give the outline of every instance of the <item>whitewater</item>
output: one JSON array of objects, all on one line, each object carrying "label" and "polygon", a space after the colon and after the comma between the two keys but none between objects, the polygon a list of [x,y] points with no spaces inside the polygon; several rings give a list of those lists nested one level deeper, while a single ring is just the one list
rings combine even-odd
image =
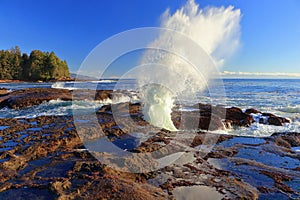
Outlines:
[{"label": "whitewater", "polygon": [[[208,88],[212,78],[216,78],[216,74],[227,58],[235,52],[239,45],[241,13],[239,9],[235,9],[231,6],[218,8],[214,7],[210,7],[202,8],[192,0],[189,0],[184,6],[172,13],[167,9],[163,14],[160,28],[166,30],[161,30],[160,34],[153,42],[149,44],[149,48],[141,58],[140,65],[146,67],[136,78],[140,87],[140,95],[143,106],[144,119],[153,125],[173,131],[177,130],[171,120],[171,114],[175,99],[184,99],[185,103],[196,100],[195,94],[202,92]],[[190,41],[200,48],[197,48],[190,44]]]}]

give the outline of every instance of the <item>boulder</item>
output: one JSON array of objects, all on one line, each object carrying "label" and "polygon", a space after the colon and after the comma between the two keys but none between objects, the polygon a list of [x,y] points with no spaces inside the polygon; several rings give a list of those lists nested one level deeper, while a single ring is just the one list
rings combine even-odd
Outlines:
[{"label": "boulder", "polygon": [[248,114],[243,112],[240,108],[235,107],[231,107],[226,109],[226,122],[232,124],[230,125],[239,126],[250,126],[254,121],[253,117],[252,116]]},{"label": "boulder", "polygon": [[261,113],[261,112],[253,108],[248,108],[250,109],[246,109],[245,113],[248,114],[254,113],[253,114]]},{"label": "boulder", "polygon": [[285,123],[290,123],[290,120],[287,119],[282,117],[274,116],[272,116],[267,119],[269,120],[267,120],[270,125],[281,126]]}]

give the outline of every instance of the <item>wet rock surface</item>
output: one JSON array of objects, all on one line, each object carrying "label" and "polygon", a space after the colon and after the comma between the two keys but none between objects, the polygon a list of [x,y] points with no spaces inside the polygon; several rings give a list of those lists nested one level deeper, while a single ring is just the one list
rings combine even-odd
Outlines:
[{"label": "wet rock surface", "polygon": [[11,199],[14,197],[21,197],[35,199],[131,199],[167,199],[168,195],[159,188],[146,183],[145,175],[120,172],[102,164],[93,157],[84,147],[81,140],[76,133],[72,117],[63,116],[59,117],[40,117],[33,119],[0,119],[0,125],[7,127],[0,132],[0,192],[0,199]]},{"label": "wet rock surface", "polygon": [[[27,119],[0,119],[0,199],[139,199],[174,199],[193,198],[192,194],[210,194],[210,198],[237,199],[296,199],[300,197],[300,153],[294,149],[300,147],[300,133],[274,133],[271,137],[260,138],[242,137],[213,133],[209,131],[231,126],[248,126],[254,119],[251,114],[259,114],[259,111],[242,111],[238,108],[226,108],[225,118],[220,117],[223,108],[213,108],[209,105],[202,104],[196,105],[200,110],[188,112],[175,110],[172,117],[175,124],[198,129],[171,132],[153,127],[142,119],[141,108],[139,104],[122,103],[113,105],[104,106],[95,113],[95,120],[90,116],[45,116]],[[104,137],[112,144],[125,152],[130,152],[137,155],[134,159],[128,160],[124,158],[122,166],[111,165],[96,159],[92,151],[87,151],[87,141],[99,140]],[[156,152],[146,159],[155,162],[158,156],[174,155],[179,152],[183,154],[174,161],[153,171],[137,173],[130,173],[125,170],[127,165],[138,169],[146,167],[138,155],[150,152]],[[213,120],[218,120],[211,130],[204,120]],[[110,97],[111,93],[99,92],[99,99]],[[180,121],[182,115],[192,115],[190,121]],[[113,157],[108,153],[108,160],[112,161]],[[203,121],[199,120],[199,116],[204,116]],[[212,114],[211,109],[215,110]]]},{"label": "wet rock surface", "polygon": [[214,131],[215,130],[221,130],[226,128],[241,127],[241,126],[248,127],[252,125],[255,122],[268,125],[282,126],[286,123],[290,123],[290,120],[270,113],[263,113],[257,110],[252,108],[248,109],[244,112],[242,109],[235,107],[226,108],[221,106],[214,106],[207,104],[202,104],[200,103],[191,107],[196,110],[194,110],[187,112],[181,112],[175,109],[172,114],[172,119],[174,123],[177,128],[186,129],[198,129]]},{"label": "wet rock surface", "polygon": [[96,100],[102,100],[106,99],[111,98],[112,91],[108,90],[100,90],[96,91],[86,90],[79,90],[73,91],[65,89],[47,88],[29,88],[27,89],[19,90],[4,94],[2,96],[0,92],[0,108],[6,107],[14,109],[19,109],[36,105],[52,100],[58,99],[67,101],[76,100],[83,100],[87,99]]}]

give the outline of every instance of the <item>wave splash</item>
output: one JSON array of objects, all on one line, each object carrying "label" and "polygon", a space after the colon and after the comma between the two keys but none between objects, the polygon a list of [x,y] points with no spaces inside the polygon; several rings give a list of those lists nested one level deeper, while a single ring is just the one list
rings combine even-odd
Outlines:
[{"label": "wave splash", "polygon": [[[173,124],[171,118],[171,113],[174,103],[175,98],[183,97],[186,99],[194,99],[196,93],[204,91],[210,78],[214,75],[213,69],[215,66],[208,63],[207,58],[208,56],[218,68],[223,64],[225,59],[235,51],[239,45],[240,27],[239,23],[241,17],[241,13],[239,9],[235,9],[231,6],[224,8],[209,7],[202,9],[193,0],[189,0],[184,6],[173,14],[167,9],[162,17],[161,28],[175,31],[162,31],[156,40],[149,44],[150,49],[145,52],[141,59],[140,65],[148,65],[154,69],[147,71],[147,75],[141,74],[138,78],[138,85],[142,88],[140,91],[143,104],[143,112],[145,120],[153,125],[173,131],[177,130]],[[188,44],[182,39],[182,35],[189,38],[196,44],[203,48],[206,53],[194,52]],[[193,66],[190,62],[183,57],[176,55],[176,53],[184,56],[192,54],[199,61],[197,66]]]}]

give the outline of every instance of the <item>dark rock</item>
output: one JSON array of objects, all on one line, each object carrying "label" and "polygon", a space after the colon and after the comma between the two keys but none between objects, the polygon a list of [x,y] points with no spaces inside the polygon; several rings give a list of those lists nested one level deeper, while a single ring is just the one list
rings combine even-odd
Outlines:
[{"label": "dark rock", "polygon": [[249,114],[253,113],[254,114],[261,113],[261,112],[253,108],[250,108],[245,111],[246,114]]},{"label": "dark rock", "polygon": [[207,113],[211,113],[218,116],[223,119],[225,118],[226,114],[226,108],[221,106],[213,106],[209,104],[204,104],[198,103],[200,104],[197,104],[200,111],[200,115],[203,116],[201,115],[207,116]]},{"label": "dark rock", "polygon": [[290,123],[290,120],[289,120],[285,118],[280,117],[273,115],[274,116],[270,116],[267,121],[268,121],[268,122],[270,125],[281,126],[285,123]]},{"label": "dark rock", "polygon": [[269,188],[262,186],[258,186],[257,189],[262,193],[270,193],[272,190]]},{"label": "dark rock", "polygon": [[106,113],[111,114],[111,105],[103,105],[98,111],[97,109],[97,113]]},{"label": "dark rock", "polygon": [[273,141],[274,141],[276,145],[283,146],[288,148],[292,147],[296,147],[300,146],[300,133],[275,133],[273,134],[272,134],[271,138],[266,138]]},{"label": "dark rock", "polygon": [[270,125],[281,126],[283,125],[281,120],[277,117],[269,117],[268,120],[267,120]]},{"label": "dark rock", "polygon": [[27,89],[15,91],[6,96],[0,100],[0,107],[7,107],[15,109],[37,105],[45,101],[49,101],[54,99],[71,100],[72,100],[72,95],[71,91],[62,89],[44,88],[35,88],[31,89]]},{"label": "dark rock", "polygon": [[111,92],[113,91],[107,90],[92,91],[90,90],[79,90],[73,91],[65,89],[47,88],[29,88],[26,89],[14,91],[5,96],[0,97],[0,108],[6,107],[16,109],[27,107],[40,104],[47,101],[59,99],[66,101],[91,99],[92,100],[103,100],[111,97]]},{"label": "dark rock", "polygon": [[98,113],[104,112],[109,113],[113,111],[115,115],[115,113],[124,113],[135,114],[139,114],[141,111],[141,107],[140,103],[136,103],[134,104],[127,102],[123,103],[121,103],[110,105],[105,105],[101,107],[98,111]]},{"label": "dark rock", "polygon": [[203,132],[199,132],[198,134],[200,135],[196,135],[193,140],[191,144],[191,147],[195,147],[201,145],[202,144],[205,137],[205,133]]},{"label": "dark rock", "polygon": [[296,192],[290,187],[283,182],[294,180],[293,179],[293,178],[284,174],[276,172],[262,170],[259,172],[271,178],[275,181],[275,186],[281,190],[285,192],[292,193]]},{"label": "dark rock", "polygon": [[274,141],[276,145],[288,148],[291,148],[291,144],[283,138],[281,137],[283,136],[279,136],[274,140],[276,141]]},{"label": "dark rock", "polygon": [[293,180],[293,178],[284,174],[267,171],[263,170],[259,173],[261,173],[269,177],[273,178],[273,180],[277,183],[281,183],[285,181],[289,181]]},{"label": "dark rock", "polygon": [[188,113],[182,113],[180,118],[181,118],[180,124],[179,125],[180,129],[189,130],[193,130],[197,129],[208,130],[212,131],[215,130],[223,130],[224,128],[224,126],[222,122],[222,119],[218,116],[209,112],[201,112],[203,113],[195,112],[190,112]]},{"label": "dark rock", "polygon": [[193,130],[197,129],[208,130],[212,131],[215,130],[223,130],[225,127],[223,123],[223,119],[225,118],[226,109],[222,107],[218,106],[213,106],[209,104],[204,104],[198,103],[200,104],[196,104],[191,108],[199,109],[199,111],[179,112],[175,110],[173,110],[172,117],[173,122],[176,127],[180,129],[189,130]]},{"label": "dark rock", "polygon": [[238,153],[237,149],[230,147],[232,148],[224,148],[220,147],[215,151],[209,152],[205,158],[203,159],[207,160],[209,158],[218,158],[220,159],[225,158],[232,157]]},{"label": "dark rock", "polygon": [[271,113],[262,113],[262,116],[273,117],[275,117],[275,115]]},{"label": "dark rock", "polygon": [[95,94],[95,98],[93,99],[97,100],[112,99],[112,95],[113,91],[111,90],[97,90]]},{"label": "dark rock", "polygon": [[[213,137],[218,137],[216,142],[218,143],[222,141],[227,140],[221,135],[217,135],[205,132],[198,132],[198,135],[195,136],[190,146],[193,147],[195,147],[203,144],[203,142],[207,143],[211,143],[207,140],[212,136]],[[229,139],[230,135],[228,138]]]},{"label": "dark rock", "polygon": [[250,115],[245,113],[239,108],[236,107],[226,108],[226,121],[235,126],[250,126],[254,121],[253,117]]},{"label": "dark rock", "polygon": [[218,130],[223,130],[224,128],[224,126],[222,122],[222,119],[218,116],[214,114],[210,114],[212,115],[201,115],[200,118],[199,124],[199,128],[203,130],[211,130],[209,131]]}]

